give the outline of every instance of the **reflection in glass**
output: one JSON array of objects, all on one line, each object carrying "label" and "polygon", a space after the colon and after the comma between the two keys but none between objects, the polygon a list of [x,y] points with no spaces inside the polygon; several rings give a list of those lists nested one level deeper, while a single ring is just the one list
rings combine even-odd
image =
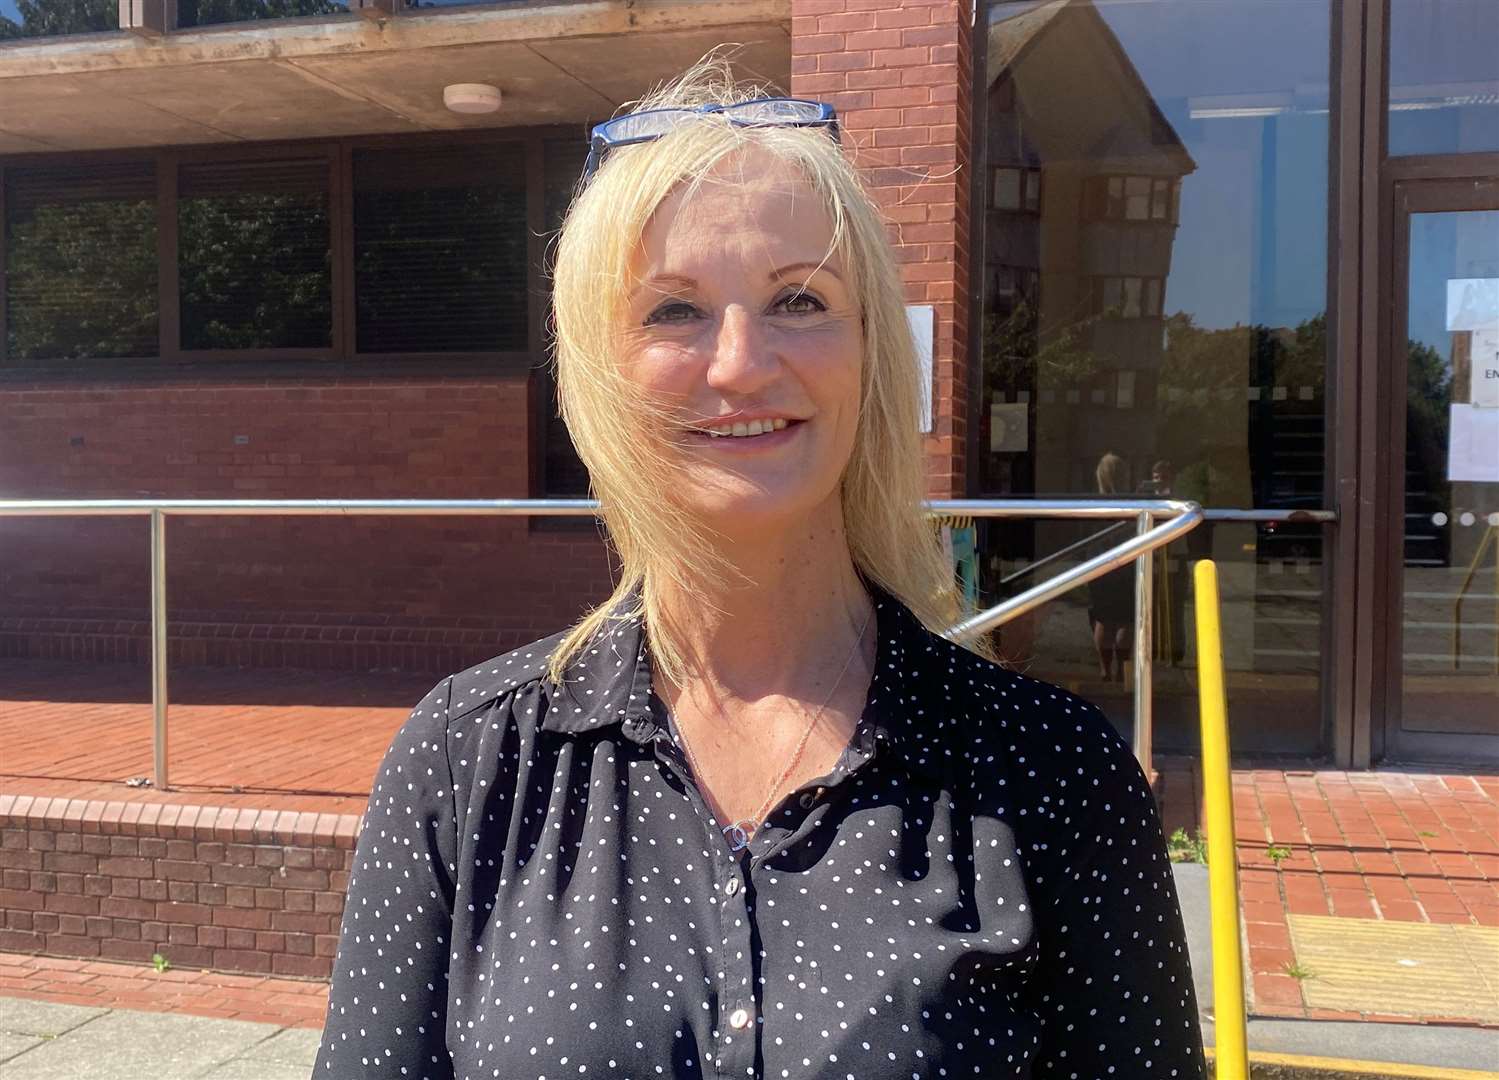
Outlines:
[{"label": "reflection in glass", "polygon": [[[1466,431],[1484,408],[1484,370],[1499,367],[1499,210],[1414,214],[1409,239],[1407,386],[1402,598],[1402,731],[1499,735],[1499,451],[1491,441],[1481,439],[1475,453]],[[1464,304],[1464,298],[1483,295],[1485,283],[1493,297],[1489,304]]]},{"label": "reflection in glass", "polygon": [[1491,0],[1390,0],[1388,151],[1391,155],[1437,154],[1499,151],[1499,4]]},{"label": "reflection in glass", "polygon": [[78,168],[8,168],[5,177],[5,268],[7,348],[10,362],[147,357],[159,354],[157,233],[154,171],[150,165],[123,164]]},{"label": "reflection in glass", "polygon": [[119,0],[0,0],[0,42],[15,39],[58,36],[87,33],[119,32]]},{"label": "reflection in glass", "polygon": [[[984,297],[978,477],[981,493],[998,496],[1098,495],[1106,471],[1114,498],[1169,494],[1216,507],[1319,507],[1323,500],[1328,119],[1330,0],[1030,0],[991,4],[985,82],[989,168],[1037,173],[1046,194],[1038,214],[1022,215],[994,200],[984,219],[985,284],[1032,279],[1029,293],[990,288]],[[1320,742],[1321,531],[1218,525],[1202,528],[1164,559],[1160,588],[1188,611],[1188,562],[1210,554],[1221,563],[1229,664],[1237,679],[1272,680],[1301,704],[1262,716],[1254,695],[1237,695],[1236,733],[1261,725],[1280,750],[1315,749]],[[1099,625],[1081,592],[1052,607],[1034,634],[1038,670],[1102,701],[1122,730],[1129,727],[1128,693],[1117,681],[1100,682]],[[1191,629],[1180,612],[1158,622],[1157,746],[1192,741]],[[991,599],[1018,589],[1005,578],[1086,535],[1080,525],[1015,523],[989,527],[983,543],[984,586]],[[1091,555],[1116,538],[1084,547],[1068,560]]]},{"label": "reflection in glass", "polygon": [[233,162],[183,166],[179,172],[179,276],[181,307],[181,344],[184,349],[323,348],[331,347],[331,251],[328,200],[328,162],[320,160]]},{"label": "reflection in glass", "polygon": [[361,352],[411,352],[524,350],[528,336],[527,245],[524,148],[520,143],[438,150],[357,151],[354,158],[354,241],[357,350]]},{"label": "reflection in glass", "polygon": [[177,26],[185,28],[242,22],[348,13],[347,4],[330,0],[177,0]]}]

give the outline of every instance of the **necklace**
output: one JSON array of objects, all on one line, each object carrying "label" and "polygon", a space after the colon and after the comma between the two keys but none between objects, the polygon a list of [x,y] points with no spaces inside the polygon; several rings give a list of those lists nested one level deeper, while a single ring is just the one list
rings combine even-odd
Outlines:
[{"label": "necklace", "polygon": [[[741,819],[727,826],[721,826],[721,831],[729,843],[732,851],[737,852],[746,848],[772,804],[776,794],[799,762],[812,732],[821,716],[842,682],[862,641],[871,617],[867,614],[835,682],[822,703],[813,714],[801,736],[789,761],[772,783],[765,800],[751,818]],[[703,774],[681,727],[677,724],[679,740],[695,777],[701,778]]]}]

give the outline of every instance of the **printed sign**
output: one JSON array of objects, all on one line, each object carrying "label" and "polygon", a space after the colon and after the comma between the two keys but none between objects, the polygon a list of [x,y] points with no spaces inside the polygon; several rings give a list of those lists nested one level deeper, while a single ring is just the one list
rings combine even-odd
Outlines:
[{"label": "printed sign", "polygon": [[1482,279],[1451,279],[1447,281],[1447,302],[1446,329],[1450,332],[1484,330],[1499,330],[1499,278]]},{"label": "printed sign", "polygon": [[920,406],[920,432],[929,433],[932,429],[933,354],[935,333],[934,309],[932,305],[907,305],[908,321],[915,345],[921,397]]},{"label": "printed sign", "polygon": [[1448,479],[1454,481],[1499,482],[1499,409],[1467,404],[1452,404],[1450,410]]},{"label": "printed sign", "polygon": [[1471,333],[1471,367],[1469,400],[1472,404],[1492,408],[1499,408],[1499,330],[1478,330]]}]

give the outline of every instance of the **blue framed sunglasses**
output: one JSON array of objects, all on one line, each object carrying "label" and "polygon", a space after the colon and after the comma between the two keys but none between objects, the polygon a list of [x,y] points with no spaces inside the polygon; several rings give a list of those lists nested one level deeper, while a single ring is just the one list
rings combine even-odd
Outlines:
[{"label": "blue framed sunglasses", "polygon": [[652,141],[665,135],[682,121],[710,114],[721,114],[731,123],[746,126],[825,126],[836,142],[839,137],[838,122],[834,107],[823,102],[783,97],[769,97],[726,105],[706,105],[695,108],[665,108],[624,115],[596,125],[591,132],[590,147],[582,178],[585,185],[597,170],[608,150],[615,147]]}]

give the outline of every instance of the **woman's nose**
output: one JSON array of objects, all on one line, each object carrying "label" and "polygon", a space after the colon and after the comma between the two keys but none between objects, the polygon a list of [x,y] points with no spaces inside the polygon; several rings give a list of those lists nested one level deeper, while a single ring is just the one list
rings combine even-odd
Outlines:
[{"label": "woman's nose", "polygon": [[756,324],[754,316],[745,308],[732,304],[725,312],[719,327],[708,369],[707,380],[715,389],[737,393],[753,393],[774,379],[777,364]]}]

